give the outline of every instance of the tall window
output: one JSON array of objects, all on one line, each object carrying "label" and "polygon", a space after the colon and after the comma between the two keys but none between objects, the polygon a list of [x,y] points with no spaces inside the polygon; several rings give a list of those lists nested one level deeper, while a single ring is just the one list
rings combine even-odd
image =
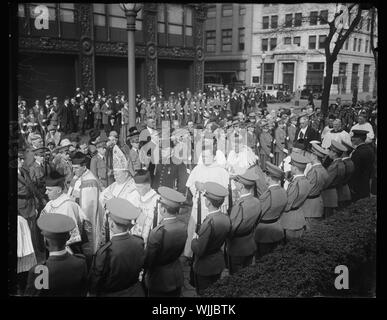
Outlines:
[{"label": "tall window", "polygon": [[319,49],[323,49],[324,47],[324,43],[326,39],[327,36],[325,35],[320,35],[319,38]]},{"label": "tall window", "polygon": [[353,64],[352,69],[351,87],[351,91],[353,94],[354,89],[357,88],[358,88],[358,80],[359,64]]},{"label": "tall window", "polygon": [[210,5],[212,6],[208,6],[207,9],[207,18],[215,18],[216,16],[216,6],[214,5]]},{"label": "tall window", "polygon": [[369,87],[370,77],[369,72],[370,74],[370,65],[364,65],[363,82],[363,92],[369,92]]},{"label": "tall window", "polygon": [[320,25],[328,24],[328,10],[323,10],[321,11],[320,12]]},{"label": "tall window", "polygon": [[209,52],[215,52],[216,44],[216,31],[206,31],[206,51]]},{"label": "tall window", "polygon": [[93,3],[93,9],[94,25],[97,26],[106,26],[106,19],[105,4],[97,3]]},{"label": "tall window", "polygon": [[346,78],[347,63],[340,63],[339,66],[338,84],[339,94],[345,94],[346,92],[346,84],[347,76]]},{"label": "tall window", "polygon": [[302,13],[295,13],[294,26],[297,27],[301,26],[302,24]]},{"label": "tall window", "polygon": [[318,11],[313,11],[311,12],[310,13],[310,25],[317,25]]},{"label": "tall window", "polygon": [[233,12],[233,5],[231,4],[223,4],[222,7],[222,16],[225,17],[232,16]]},{"label": "tall window", "polygon": [[292,27],[292,25],[293,15],[291,14],[286,14],[285,17],[285,27]]},{"label": "tall window", "polygon": [[239,35],[238,39],[240,40],[238,40],[239,46],[239,50],[242,51],[245,49],[245,28],[239,28]]},{"label": "tall window", "polygon": [[267,39],[262,39],[262,47],[261,49],[263,52],[268,51],[268,39],[266,38]]},{"label": "tall window", "polygon": [[263,18],[262,25],[262,29],[268,29],[269,27],[269,16],[264,16]]},{"label": "tall window", "polygon": [[367,20],[367,25],[366,30],[369,31],[370,31],[371,21],[371,20],[369,17]]},{"label": "tall window", "polygon": [[231,51],[232,49],[232,29],[224,29],[226,30],[222,30],[222,51]]},{"label": "tall window", "polygon": [[72,23],[74,23],[74,4],[70,3],[60,3],[60,21]]},{"label": "tall window", "polygon": [[350,41],[348,37],[345,42],[345,50],[348,50],[349,42]]},{"label": "tall window", "polygon": [[363,24],[363,18],[361,18],[358,24],[358,30],[362,30]]},{"label": "tall window", "polygon": [[287,45],[291,44],[291,37],[284,37],[284,44]]},{"label": "tall window", "polygon": [[365,45],[365,53],[368,53],[369,44],[369,40],[366,40]]},{"label": "tall window", "polygon": [[271,28],[274,28],[272,29],[278,28],[278,16],[276,15],[272,16],[271,17]]},{"label": "tall window", "polygon": [[239,7],[239,15],[245,15],[246,13],[246,6],[241,4]]},{"label": "tall window", "polygon": [[158,32],[161,33],[165,33],[165,5],[163,4],[159,4],[158,7]]},{"label": "tall window", "polygon": [[168,29],[168,33],[170,34],[181,35],[183,34],[183,15],[184,11],[183,9],[183,5],[179,4],[167,4]]},{"label": "tall window", "polygon": [[358,52],[361,52],[362,39],[358,39]]},{"label": "tall window", "polygon": [[309,36],[309,44],[308,48],[311,49],[316,49],[316,36]]},{"label": "tall window", "polygon": [[185,35],[188,36],[192,36],[193,27],[192,18],[192,8],[186,6],[184,7],[185,13],[185,17],[184,22],[185,20]]},{"label": "tall window", "polygon": [[300,46],[301,41],[301,37],[299,36],[295,37],[293,39],[293,44],[298,45],[296,46]]},{"label": "tall window", "polygon": [[264,83],[267,84],[273,84],[274,80],[274,63],[264,63]]},{"label": "tall window", "polygon": [[274,50],[276,48],[277,44],[277,38],[271,38],[270,41],[270,50]]},{"label": "tall window", "polygon": [[357,45],[357,38],[354,38],[353,47],[353,51],[356,51]]}]

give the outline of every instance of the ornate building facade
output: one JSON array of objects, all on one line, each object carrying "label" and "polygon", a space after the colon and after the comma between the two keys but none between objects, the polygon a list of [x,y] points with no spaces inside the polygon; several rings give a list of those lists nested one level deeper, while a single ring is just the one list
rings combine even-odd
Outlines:
[{"label": "ornate building facade", "polygon": [[[52,94],[60,97],[73,94],[76,87],[86,90],[99,91],[104,88],[107,93],[115,93],[121,91],[127,94],[127,27],[125,14],[118,4],[86,3],[45,3],[48,13],[48,28],[41,28],[38,21],[44,14],[38,3],[19,4],[18,11],[19,36],[18,47],[18,93],[24,97],[32,99],[39,98],[46,94]],[[202,89],[204,73],[203,36],[203,25],[205,18],[205,5],[194,4],[144,3],[142,9],[137,15],[135,37],[136,79],[136,92],[147,97],[156,93],[159,86],[166,95],[172,91],[181,91],[189,88],[193,91]]]}]

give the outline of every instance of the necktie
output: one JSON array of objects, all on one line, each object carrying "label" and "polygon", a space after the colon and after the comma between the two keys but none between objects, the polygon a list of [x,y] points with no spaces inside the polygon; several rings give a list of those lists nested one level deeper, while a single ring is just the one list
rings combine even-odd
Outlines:
[{"label": "necktie", "polygon": [[300,139],[303,139],[304,137],[304,135],[302,131],[300,133]]}]

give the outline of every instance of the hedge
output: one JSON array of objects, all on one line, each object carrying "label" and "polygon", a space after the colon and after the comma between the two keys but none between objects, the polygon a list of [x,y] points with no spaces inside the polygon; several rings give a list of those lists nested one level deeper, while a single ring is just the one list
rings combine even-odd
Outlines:
[{"label": "hedge", "polygon": [[[234,275],[223,278],[206,290],[204,296],[209,297],[304,297],[327,296],[345,296],[350,297],[375,296],[376,226],[376,198],[369,198],[360,200],[325,220],[316,222],[311,230],[306,232],[302,238],[279,246],[270,254],[263,257],[254,265],[243,269]],[[347,265],[349,272],[349,290],[337,290],[334,285],[335,278],[339,275],[334,272],[337,265]]]}]

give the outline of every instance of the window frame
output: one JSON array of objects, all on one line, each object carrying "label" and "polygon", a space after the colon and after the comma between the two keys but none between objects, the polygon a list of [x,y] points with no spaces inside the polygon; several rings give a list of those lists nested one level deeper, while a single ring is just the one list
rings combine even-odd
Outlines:
[{"label": "window frame", "polygon": [[[318,40],[318,49],[324,49],[324,43],[327,37],[327,35],[319,35]],[[322,41],[319,39],[324,38],[324,42],[320,42]]]},{"label": "window frame", "polygon": [[[300,13],[295,13],[294,20],[294,27],[301,27],[302,25],[302,12]],[[297,19],[297,15],[298,17],[300,14],[300,19]],[[299,20],[299,25],[297,25],[297,23]]]},{"label": "window frame", "polygon": [[[293,38],[293,44],[294,44],[300,47],[301,45],[301,36],[296,36],[294,37]],[[299,40],[299,41],[297,44],[295,41],[296,38],[300,39]]]},{"label": "window frame", "polygon": [[[320,17],[319,21],[320,19],[319,23],[320,25],[324,25],[328,24],[329,11],[327,10],[321,10],[320,13]],[[322,21],[323,13],[322,15],[323,11],[325,13],[326,11],[326,21],[324,22]]]},{"label": "window frame", "polygon": [[[278,28],[278,15],[273,15],[271,16],[270,17],[270,27],[271,29],[275,29]],[[276,17],[276,23],[274,27],[273,25],[273,18]]]},{"label": "window frame", "polygon": [[[292,41],[292,38],[288,36],[284,37],[284,44],[287,45],[291,45]],[[287,42],[288,39],[288,44]]]},{"label": "window frame", "polygon": [[[274,37],[269,39],[271,40],[269,41],[270,45],[270,51],[276,50],[274,49],[276,48],[278,44],[277,39],[278,38]],[[275,42],[274,47],[273,47],[272,43]]]},{"label": "window frame", "polygon": [[[222,29],[221,32],[221,51],[224,52],[231,52],[232,50],[232,29]],[[230,46],[230,50],[225,50],[224,47],[225,45]],[[226,39],[230,39],[230,43],[224,43],[225,38]],[[225,32],[230,33],[230,36],[225,37],[224,33],[227,33]]]},{"label": "window frame", "polygon": [[[263,16],[262,19],[262,29],[265,30],[270,28],[270,16]],[[265,28],[266,23],[265,22],[265,18],[267,18],[267,25]]]},{"label": "window frame", "polygon": [[[310,25],[317,25],[318,19],[318,11],[311,11],[309,17],[309,21]],[[315,18],[315,23],[312,23],[312,20],[313,22]],[[312,19],[313,17],[313,21]]]},{"label": "window frame", "polygon": [[[293,13],[288,13],[290,14],[285,14],[285,20],[284,27],[287,28],[292,28],[293,26]],[[288,18],[290,15],[290,21]]]},{"label": "window frame", "polygon": [[[205,41],[206,47],[206,52],[211,52],[216,52],[216,30],[207,30],[206,33],[206,43]],[[214,50],[211,50],[209,51],[208,48],[209,45],[213,45],[214,46]],[[208,41],[209,40],[214,40],[214,43],[209,44]],[[211,33],[211,37],[207,36],[210,34],[208,33]],[[212,35],[213,33],[213,37]]]},{"label": "window frame", "polygon": [[[317,47],[317,36],[315,35],[309,35],[308,42],[308,49],[311,50],[315,50]],[[313,37],[315,41],[314,42],[314,48],[311,48],[311,42],[312,44],[311,40]]]},{"label": "window frame", "polygon": [[[222,17],[232,17],[233,15],[233,4],[223,3],[222,6]],[[225,11],[229,11],[230,9],[226,10],[225,9],[228,5],[231,8],[231,14],[229,15],[225,15]]]},{"label": "window frame", "polygon": [[[261,51],[264,52],[268,51],[269,45],[269,38],[262,38],[261,41]],[[264,44],[266,41],[266,51],[264,48]]]},{"label": "window frame", "polygon": [[[240,51],[244,51],[245,49],[245,29],[243,26],[242,28],[238,28],[238,50]],[[242,36],[243,38],[243,42],[241,42],[241,31],[243,31],[243,35]],[[241,46],[243,43],[243,48],[241,48]]]}]

